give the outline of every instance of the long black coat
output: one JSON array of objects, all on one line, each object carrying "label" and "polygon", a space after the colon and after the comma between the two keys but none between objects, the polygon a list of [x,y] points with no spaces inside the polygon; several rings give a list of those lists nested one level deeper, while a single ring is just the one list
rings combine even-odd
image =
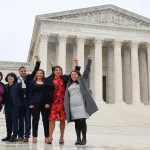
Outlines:
[{"label": "long black coat", "polygon": [[[47,104],[51,105],[53,102],[54,90],[55,90],[53,82],[54,76],[53,74],[51,75],[45,79],[44,83],[44,87],[43,98],[45,100],[45,104]],[[62,75],[61,77],[63,80],[65,85],[65,89],[70,78],[70,75]],[[76,65],[75,70],[80,71],[80,68],[82,67],[77,66]],[[52,70],[53,72],[53,67]]]}]

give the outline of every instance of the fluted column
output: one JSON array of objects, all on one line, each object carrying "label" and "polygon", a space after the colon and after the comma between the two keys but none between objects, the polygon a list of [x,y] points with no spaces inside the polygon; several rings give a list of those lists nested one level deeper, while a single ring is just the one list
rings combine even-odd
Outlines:
[{"label": "fluted column", "polygon": [[[76,58],[77,60],[77,44],[75,42],[73,45],[73,62]],[[72,64],[72,69],[74,69],[74,64]]]},{"label": "fluted column", "polygon": [[135,102],[140,102],[140,87],[139,72],[139,64],[138,51],[139,43],[137,42],[131,42],[131,63],[132,79],[132,100],[133,104]]},{"label": "fluted column", "polygon": [[63,73],[66,73],[66,46],[67,36],[61,35],[58,36],[58,43],[59,41],[58,45],[59,43],[58,54],[58,65],[62,67],[63,71]]},{"label": "fluted column", "polygon": [[47,73],[48,58],[47,54],[48,52],[48,41],[49,35],[45,34],[41,34],[39,37],[39,41],[40,41],[39,46],[38,50],[39,49],[38,53],[41,60],[41,63],[40,68],[44,70],[46,75]]},{"label": "fluted column", "polygon": [[109,103],[113,103],[115,102],[114,95],[114,47],[113,43],[109,43],[108,46],[108,65],[107,78],[106,80],[107,84],[106,84],[107,86],[106,91],[107,89],[106,102]]},{"label": "fluted column", "polygon": [[114,43],[114,83],[115,99],[116,103],[117,101],[122,102],[123,100],[123,94],[122,79],[122,64],[121,49],[121,41],[119,41],[115,40]]},{"label": "fluted column", "polygon": [[124,97],[123,95],[124,100],[127,104],[131,104],[132,102],[132,91],[131,76],[131,60],[130,51],[130,47],[128,44],[127,46],[123,48],[123,91],[124,95],[123,93]]},{"label": "fluted column", "polygon": [[80,72],[83,73],[84,67],[84,48],[85,38],[83,37],[77,37],[77,58],[81,67],[81,68]]},{"label": "fluted column", "polygon": [[149,96],[148,94],[149,103],[150,101],[150,43],[148,43],[147,46],[147,60],[148,64],[147,62],[148,74],[148,88],[149,86],[148,90]]},{"label": "fluted column", "polygon": [[102,92],[103,94],[102,89],[102,39],[98,38],[95,38],[95,59],[94,64],[95,68],[95,72],[94,77],[95,75],[94,79],[95,83],[94,81],[95,85],[94,83],[95,89],[94,87],[95,95],[95,99],[97,100],[101,100],[103,99],[102,94],[103,96]]},{"label": "fluted column", "polygon": [[146,53],[146,49],[145,47],[141,47],[139,53],[139,66],[140,82],[140,94],[142,103],[147,104],[148,104],[148,78],[147,74],[148,76],[147,67],[147,62]]}]

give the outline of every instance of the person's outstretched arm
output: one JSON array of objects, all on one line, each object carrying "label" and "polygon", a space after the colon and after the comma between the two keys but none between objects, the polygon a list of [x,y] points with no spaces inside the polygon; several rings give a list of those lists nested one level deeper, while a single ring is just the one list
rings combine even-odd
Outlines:
[{"label": "person's outstretched arm", "polygon": [[87,64],[83,73],[83,78],[84,76],[85,80],[87,80],[91,71],[92,57],[90,56],[88,56],[88,60]]}]

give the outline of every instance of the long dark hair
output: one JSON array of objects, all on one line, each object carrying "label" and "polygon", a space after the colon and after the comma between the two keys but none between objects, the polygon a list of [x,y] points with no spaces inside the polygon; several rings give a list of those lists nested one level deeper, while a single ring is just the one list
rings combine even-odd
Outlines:
[{"label": "long dark hair", "polygon": [[3,78],[3,75],[1,71],[0,74],[1,77],[0,82]]},{"label": "long dark hair", "polygon": [[[42,79],[44,82],[45,75],[45,71],[41,69],[37,70],[36,75],[39,70],[40,71],[43,73],[43,78]],[[37,80],[36,76],[35,74],[35,78],[33,79]]]},{"label": "long dark hair", "polygon": [[63,75],[63,72],[62,67],[58,66],[55,66],[53,72],[53,73],[55,76],[54,72],[57,68],[61,69],[62,73],[61,75]]},{"label": "long dark hair", "polygon": [[14,73],[8,73],[6,77],[5,76],[5,81],[8,82],[8,77],[10,76],[14,78],[14,82],[15,84],[18,80],[17,75]]},{"label": "long dark hair", "polygon": [[[74,82],[73,81],[71,78],[71,76],[72,72],[74,72],[78,74],[78,76],[81,76],[81,73],[78,71],[77,70],[73,70],[73,71],[71,71],[70,75],[70,79],[68,83],[70,87],[70,85]],[[79,84],[77,80],[73,83]]]}]

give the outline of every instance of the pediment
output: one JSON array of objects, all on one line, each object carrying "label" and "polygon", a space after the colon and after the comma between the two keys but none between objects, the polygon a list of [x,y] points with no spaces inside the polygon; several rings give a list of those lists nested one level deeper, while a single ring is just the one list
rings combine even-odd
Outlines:
[{"label": "pediment", "polygon": [[78,10],[68,11],[50,14],[44,15],[44,18],[46,19],[63,20],[61,21],[77,22],[83,23],[100,24],[108,25],[121,26],[129,27],[146,28],[150,28],[150,19],[144,17],[134,13],[128,11],[118,7],[111,5],[104,5],[106,6],[101,6],[97,7],[87,8]]}]

